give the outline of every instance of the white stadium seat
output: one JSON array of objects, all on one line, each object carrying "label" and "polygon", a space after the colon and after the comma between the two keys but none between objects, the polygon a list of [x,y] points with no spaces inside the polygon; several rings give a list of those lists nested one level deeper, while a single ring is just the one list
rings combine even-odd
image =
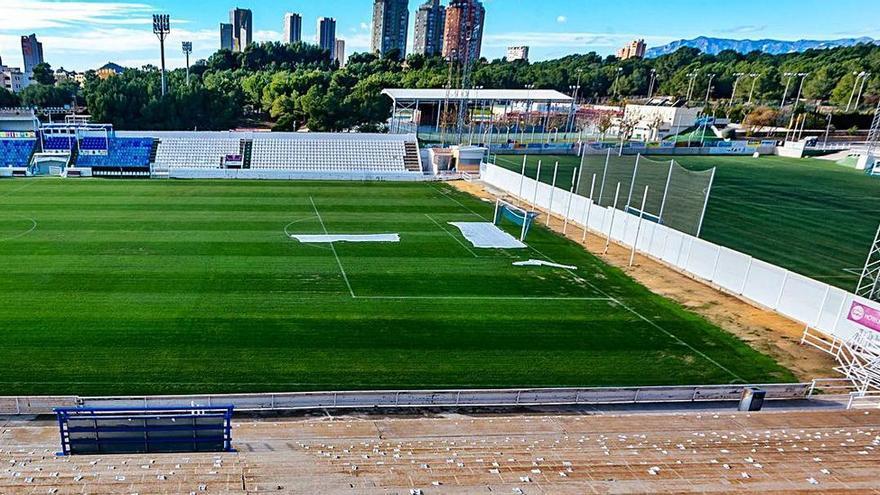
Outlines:
[{"label": "white stadium seat", "polygon": [[181,138],[163,138],[158,147],[155,164],[159,168],[210,168],[217,169],[221,168],[222,159],[228,155],[240,155],[241,139]]},{"label": "white stadium seat", "polygon": [[258,139],[254,139],[251,165],[252,169],[328,172],[407,172],[404,160],[406,153],[404,142],[384,139],[286,139]]}]

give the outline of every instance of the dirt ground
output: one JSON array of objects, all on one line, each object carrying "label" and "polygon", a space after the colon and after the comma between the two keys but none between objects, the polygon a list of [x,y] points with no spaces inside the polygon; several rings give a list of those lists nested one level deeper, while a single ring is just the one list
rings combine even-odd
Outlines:
[{"label": "dirt ground", "polygon": [[[637,255],[634,266],[629,268],[630,248],[613,243],[607,254],[603,254],[606,240],[592,232],[588,234],[586,243],[582,243],[583,231],[580,226],[569,223],[566,233],[566,237],[584,246],[590,252],[609,264],[622,270],[645,287],[678,303],[723,329],[736,335],[755,349],[771,357],[790,370],[802,381],[809,381],[815,378],[840,377],[832,370],[836,363],[832,357],[811,347],[799,344],[804,329],[803,325],[764,308],[760,308],[742,299],[696,279],[652,258]],[[457,181],[450,183],[460,190],[482,198],[495,199],[495,194],[485,184],[478,182]],[[563,230],[563,219],[553,216],[550,227],[561,235]]]}]

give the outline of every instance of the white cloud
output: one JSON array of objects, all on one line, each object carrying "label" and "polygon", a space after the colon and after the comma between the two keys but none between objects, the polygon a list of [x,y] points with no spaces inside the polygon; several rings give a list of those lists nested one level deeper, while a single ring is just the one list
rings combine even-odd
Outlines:
[{"label": "white cloud", "polygon": [[566,16],[562,15],[561,15],[556,18],[556,22],[562,24],[567,23],[568,19]]},{"label": "white cloud", "polygon": [[143,3],[114,2],[102,3],[78,1],[69,1],[61,2],[42,0],[3,0],[0,6],[0,17],[3,21],[0,30],[14,32],[53,28],[65,28],[76,26],[110,24],[114,25],[131,24],[151,24],[152,7]]},{"label": "white cloud", "polygon": [[600,48],[614,47],[621,46],[627,42],[637,38],[644,38],[649,45],[658,46],[673,41],[675,37],[661,36],[646,36],[631,34],[609,33],[573,32],[513,32],[509,33],[487,34],[484,37],[484,47],[505,47],[514,44],[527,45],[531,47],[576,48],[601,51]]}]

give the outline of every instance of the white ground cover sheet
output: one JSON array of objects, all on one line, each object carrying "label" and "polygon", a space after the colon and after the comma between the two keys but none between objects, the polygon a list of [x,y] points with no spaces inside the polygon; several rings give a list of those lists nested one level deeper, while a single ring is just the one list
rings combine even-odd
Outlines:
[{"label": "white ground cover sheet", "polygon": [[357,243],[378,242],[400,242],[399,234],[376,234],[356,235],[334,234],[323,235],[303,234],[296,234],[290,236],[295,239],[303,243],[326,243],[349,242]]},{"label": "white ground cover sheet", "polygon": [[488,222],[449,222],[449,224],[458,228],[462,234],[474,247],[479,248],[520,249],[528,247],[514,237],[500,229],[492,223]]},{"label": "white ground cover sheet", "polygon": [[559,264],[540,260],[531,259],[527,261],[514,262],[513,265],[516,266],[542,266],[565,269],[570,270],[577,270],[577,266]]}]

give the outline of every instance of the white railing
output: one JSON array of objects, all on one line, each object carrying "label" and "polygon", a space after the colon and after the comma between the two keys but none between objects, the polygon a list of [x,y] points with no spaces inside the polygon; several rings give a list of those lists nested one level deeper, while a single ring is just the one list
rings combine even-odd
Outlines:
[{"label": "white railing", "polygon": [[601,388],[550,388],[420,391],[414,390],[325,392],[206,395],[90,397],[0,397],[0,414],[12,415],[25,414],[51,414],[53,407],[78,405],[88,407],[153,407],[186,405],[210,407],[232,405],[240,411],[401,408],[522,407],[531,406],[714,402],[740,400],[743,390],[749,386],[767,391],[767,400],[788,400],[809,398],[812,383],[789,384],[672,386]]},{"label": "white railing", "polygon": [[[480,178],[493,187],[543,210],[549,210],[555,215],[581,227],[586,222],[591,233],[629,247],[635,246],[639,253],[659,261],[681,272],[749,301],[757,306],[767,308],[828,336],[830,340],[846,341],[863,328],[847,319],[853,301],[871,306],[871,302],[843,290],[790,271],[736,251],[643,219],[623,211],[597,205],[587,198],[574,194],[569,202],[570,191],[557,188],[554,193],[551,186],[526,177],[522,178],[520,174],[491,164],[483,164]],[[818,344],[808,337],[805,343]]]},{"label": "white railing", "polygon": [[880,392],[866,392],[868,393],[852,392],[847,405],[847,409],[880,409]]}]

